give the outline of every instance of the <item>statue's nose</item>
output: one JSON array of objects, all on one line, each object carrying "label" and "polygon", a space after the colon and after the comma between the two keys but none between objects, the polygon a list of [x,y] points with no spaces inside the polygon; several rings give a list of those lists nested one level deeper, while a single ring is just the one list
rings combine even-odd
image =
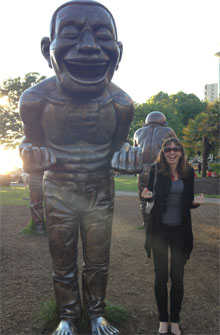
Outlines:
[{"label": "statue's nose", "polygon": [[100,51],[100,47],[96,42],[92,32],[88,30],[87,30],[82,33],[82,37],[80,41],[77,45],[77,47],[76,45],[77,51],[88,53],[97,53]]}]

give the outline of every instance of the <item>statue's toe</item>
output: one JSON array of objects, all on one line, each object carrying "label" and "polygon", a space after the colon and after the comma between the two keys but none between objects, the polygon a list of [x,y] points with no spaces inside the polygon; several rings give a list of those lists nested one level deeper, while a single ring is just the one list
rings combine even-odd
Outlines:
[{"label": "statue's toe", "polygon": [[52,335],[77,335],[77,332],[76,327],[73,321],[67,320],[61,320],[56,330],[55,331]]},{"label": "statue's toe", "polygon": [[114,335],[119,334],[119,331],[110,324],[109,324],[105,318],[101,317],[96,317],[91,320],[91,329],[92,335]]}]

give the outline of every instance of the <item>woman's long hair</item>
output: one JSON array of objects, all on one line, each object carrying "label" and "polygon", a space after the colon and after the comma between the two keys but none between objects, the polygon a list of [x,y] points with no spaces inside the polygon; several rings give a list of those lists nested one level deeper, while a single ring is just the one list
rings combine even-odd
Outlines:
[{"label": "woman's long hair", "polygon": [[176,146],[181,147],[182,156],[180,157],[176,170],[178,174],[180,179],[187,177],[189,173],[190,166],[188,162],[185,157],[185,154],[184,149],[182,144],[178,138],[171,137],[171,138],[166,139],[163,143],[161,149],[158,154],[156,161],[158,164],[158,173],[162,174],[164,176],[171,178],[171,170],[169,165],[166,160],[164,153],[164,148],[166,147],[170,147],[173,142]]}]

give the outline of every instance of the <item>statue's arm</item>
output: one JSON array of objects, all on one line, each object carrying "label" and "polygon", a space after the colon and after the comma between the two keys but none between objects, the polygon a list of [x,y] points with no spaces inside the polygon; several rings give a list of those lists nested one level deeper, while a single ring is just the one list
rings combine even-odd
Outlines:
[{"label": "statue's arm", "polygon": [[43,98],[36,93],[28,90],[23,93],[20,99],[19,104],[19,111],[21,119],[23,123],[23,130],[25,138],[24,137],[23,143],[29,143],[35,146],[44,146],[44,133],[41,124],[41,118],[42,112],[44,108],[44,102]]},{"label": "statue's arm", "polygon": [[120,99],[118,98],[114,103],[113,102],[116,113],[117,120],[117,124],[112,138],[112,151],[113,153],[120,150],[122,146],[127,140],[130,125],[133,119],[134,112],[134,108],[133,103],[130,99],[129,97],[124,97],[124,99]]},{"label": "statue's arm", "polygon": [[116,111],[117,119],[117,125],[114,134],[112,142],[112,153],[113,151],[112,165],[113,169],[117,171],[121,171],[129,173],[139,173],[142,169],[142,162],[143,160],[141,150],[139,147],[130,147],[129,143],[127,142],[127,138],[129,130],[130,125],[133,119],[134,111],[134,106],[132,102],[129,97],[125,96],[124,99],[114,101],[114,106]]},{"label": "statue's arm", "polygon": [[41,116],[45,106],[45,101],[42,97],[38,92],[27,90],[21,97],[19,104],[19,110],[21,119],[23,123],[23,130],[25,136],[22,143],[19,148],[20,153],[23,163],[24,170],[28,173],[40,171],[48,169],[52,165],[56,162],[55,158],[53,154],[50,149],[46,148],[45,144],[45,140],[44,133],[41,123]]}]

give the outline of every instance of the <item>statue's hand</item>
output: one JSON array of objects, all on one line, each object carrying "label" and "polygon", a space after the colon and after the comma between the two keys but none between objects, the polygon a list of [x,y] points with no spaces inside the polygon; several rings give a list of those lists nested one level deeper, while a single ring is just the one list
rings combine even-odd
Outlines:
[{"label": "statue's hand", "polygon": [[20,152],[20,155],[23,161],[23,165],[25,172],[29,173],[32,172],[47,170],[50,167],[56,163],[56,159],[54,153],[49,148],[43,147],[35,147],[31,145],[33,144],[27,143],[22,143],[19,148]]},{"label": "statue's hand", "polygon": [[120,151],[116,152],[113,156],[111,164],[113,169],[117,171],[124,172],[129,174],[140,173],[143,169],[143,155],[141,149],[138,147],[131,147],[128,143],[124,143]]}]

